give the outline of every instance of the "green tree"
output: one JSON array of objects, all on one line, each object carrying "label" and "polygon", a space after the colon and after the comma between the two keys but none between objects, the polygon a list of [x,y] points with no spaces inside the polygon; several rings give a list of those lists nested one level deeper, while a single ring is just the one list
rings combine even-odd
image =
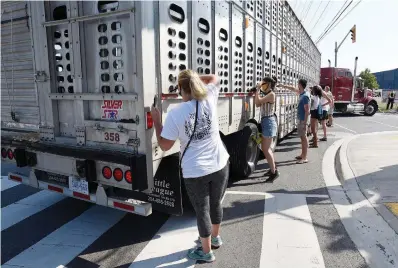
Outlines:
[{"label": "green tree", "polygon": [[361,72],[359,76],[364,80],[364,86],[370,89],[378,89],[379,87],[379,83],[378,85],[377,80],[374,74],[371,73],[370,69],[366,68],[365,70]]}]

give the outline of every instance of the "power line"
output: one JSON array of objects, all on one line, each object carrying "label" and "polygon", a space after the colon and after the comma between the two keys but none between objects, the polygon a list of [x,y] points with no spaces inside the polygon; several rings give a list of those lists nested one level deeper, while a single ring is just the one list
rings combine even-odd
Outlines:
[{"label": "power line", "polygon": [[316,43],[320,43],[318,42],[323,39],[330,30],[332,27],[341,16],[352,3],[355,0],[351,0],[351,1],[344,9],[336,19],[334,20],[332,24],[330,24],[329,28],[325,30],[325,32],[317,39]]},{"label": "power line", "polygon": [[302,20],[304,24],[304,22],[310,9],[312,5],[313,1],[310,1],[310,3],[304,16]]},{"label": "power line", "polygon": [[345,17],[349,15],[353,9],[355,9],[359,4],[362,0],[359,0],[355,6],[350,10],[346,13],[346,15],[335,24],[331,30],[330,28],[330,30],[322,39],[317,42],[319,42],[324,39],[327,35],[328,34],[333,31],[333,30],[341,21],[345,19]]},{"label": "power line", "polygon": [[[308,0],[306,0],[303,5],[303,8],[301,12],[300,13],[300,17],[302,15],[305,9],[305,8],[307,1]],[[302,18],[300,21],[302,22]],[[299,14],[296,15],[299,16]]]},{"label": "power line", "polygon": [[326,9],[331,1],[332,0],[329,0],[329,1],[322,12],[318,19],[315,23],[313,27],[310,32],[312,32],[315,27],[319,21],[326,10]]},{"label": "power line", "polygon": [[351,1],[338,16],[323,34],[317,39],[316,43],[318,43],[329,33],[331,28],[334,26],[337,21],[350,5],[352,4],[353,0],[351,0]]},{"label": "power line", "polygon": [[311,23],[316,15],[318,11],[320,6],[321,6],[322,2],[323,1],[319,1],[319,3],[318,7],[315,12],[314,15],[313,17],[312,15],[311,21],[310,19],[309,25],[311,25]]},{"label": "power line", "polygon": [[343,5],[332,19],[327,25],[324,30],[323,30],[318,38],[319,40],[319,37],[323,35],[330,27],[330,26],[335,20],[338,15],[341,14],[342,11],[344,7],[348,1],[349,0],[346,0],[343,4]]}]

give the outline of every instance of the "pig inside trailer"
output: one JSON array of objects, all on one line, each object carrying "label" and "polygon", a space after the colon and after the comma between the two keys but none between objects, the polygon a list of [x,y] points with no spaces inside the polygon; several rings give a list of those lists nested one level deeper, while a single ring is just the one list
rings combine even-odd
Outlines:
[{"label": "pig inside trailer", "polygon": [[[320,54],[286,1],[263,2],[223,1],[167,1],[93,1],[3,2],[2,6],[2,79],[2,160],[16,163],[19,169],[9,174],[9,178],[34,187],[53,191],[90,202],[142,215],[150,215],[152,209],[176,215],[183,214],[184,185],[179,177],[179,142],[168,152],[161,151],[156,142],[150,110],[156,95],[163,121],[168,111],[183,101],[175,90],[179,71],[189,68],[201,74],[215,73],[220,78],[218,108],[220,135],[231,157],[231,172],[236,177],[247,177],[254,171],[260,156],[260,149],[257,143],[260,112],[255,106],[251,89],[266,75],[275,75],[280,82],[296,85],[299,78],[306,78],[311,86],[319,82]],[[279,133],[273,144],[296,129],[297,96],[277,89],[276,113]]]}]

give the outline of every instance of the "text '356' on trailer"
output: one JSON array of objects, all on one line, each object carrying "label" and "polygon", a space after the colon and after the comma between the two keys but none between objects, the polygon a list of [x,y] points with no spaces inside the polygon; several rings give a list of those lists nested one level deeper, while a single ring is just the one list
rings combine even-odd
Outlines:
[{"label": "text '356' on trailer", "polygon": [[[201,74],[216,74],[219,78],[218,116],[220,135],[231,157],[231,173],[237,177],[247,177],[254,171],[261,153],[257,143],[260,108],[255,107],[251,89],[266,75],[275,76],[284,84],[296,85],[299,78],[307,79],[309,86],[319,83],[321,55],[289,5],[286,1],[62,1],[2,1],[1,41],[2,139],[1,150],[2,160],[15,163],[17,167],[8,178],[34,187],[53,191],[75,198],[145,216],[156,210],[175,215],[183,214],[184,189],[179,174],[179,143],[166,153],[160,150],[156,142],[150,110],[155,99],[164,119],[170,109],[183,101],[175,90],[179,71],[189,68]],[[277,88],[276,114],[278,125],[278,133],[273,144],[296,129],[297,96]]]}]

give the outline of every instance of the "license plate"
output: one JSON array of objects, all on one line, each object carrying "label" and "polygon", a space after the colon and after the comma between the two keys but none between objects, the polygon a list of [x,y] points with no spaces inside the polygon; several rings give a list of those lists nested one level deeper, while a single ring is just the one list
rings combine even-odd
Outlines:
[{"label": "license plate", "polygon": [[72,191],[78,192],[84,194],[89,195],[88,182],[84,180],[70,176],[69,179],[69,189]]}]

